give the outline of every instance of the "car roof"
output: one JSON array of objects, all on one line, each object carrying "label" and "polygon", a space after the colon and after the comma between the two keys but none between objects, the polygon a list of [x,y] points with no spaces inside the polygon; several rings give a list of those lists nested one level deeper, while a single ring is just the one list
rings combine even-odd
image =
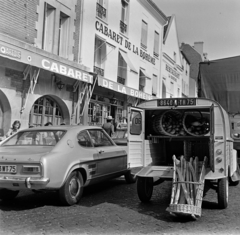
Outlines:
[{"label": "car roof", "polygon": [[81,125],[58,125],[54,126],[46,126],[34,127],[21,130],[18,131],[32,131],[39,130],[37,131],[50,130],[76,130],[76,129],[80,131],[82,130],[89,129],[102,129],[101,127],[97,126]]}]

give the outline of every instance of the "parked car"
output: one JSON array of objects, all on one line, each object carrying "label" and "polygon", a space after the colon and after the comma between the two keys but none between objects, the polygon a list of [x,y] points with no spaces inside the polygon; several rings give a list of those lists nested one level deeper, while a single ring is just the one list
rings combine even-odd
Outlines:
[{"label": "parked car", "polygon": [[124,129],[117,129],[112,136],[113,141],[118,145],[123,146],[127,146],[127,128],[122,128]]},{"label": "parked car", "polygon": [[51,126],[49,127],[39,127],[22,130],[0,143],[0,200],[7,200],[14,199],[18,194],[19,190],[23,189],[27,189],[35,191],[50,190],[57,190],[62,203],[66,205],[72,205],[79,202],[83,192],[84,187],[107,179],[124,176],[127,183],[132,183],[136,181],[128,167],[127,153],[123,147],[117,146],[101,127],[91,126]]}]

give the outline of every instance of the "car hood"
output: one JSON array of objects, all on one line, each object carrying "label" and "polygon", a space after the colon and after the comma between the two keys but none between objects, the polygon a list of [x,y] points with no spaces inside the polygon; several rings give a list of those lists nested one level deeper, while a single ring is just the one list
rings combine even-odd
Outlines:
[{"label": "car hood", "polygon": [[7,146],[5,147],[0,147],[0,161],[12,161],[10,160],[17,161],[32,161],[30,160],[36,161],[40,161],[41,157],[47,153],[53,148],[51,147],[40,146],[38,147],[34,146],[32,147],[26,146],[28,147],[14,146]]}]

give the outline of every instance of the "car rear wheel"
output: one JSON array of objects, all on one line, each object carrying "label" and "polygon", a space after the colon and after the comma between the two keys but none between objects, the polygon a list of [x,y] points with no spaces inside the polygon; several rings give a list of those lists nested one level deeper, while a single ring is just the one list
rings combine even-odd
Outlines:
[{"label": "car rear wheel", "polygon": [[69,176],[63,186],[60,188],[59,193],[60,200],[62,203],[62,204],[70,206],[79,202],[83,192],[83,179],[81,173],[77,171],[73,171]]},{"label": "car rear wheel", "polygon": [[143,202],[147,202],[151,199],[153,191],[153,178],[151,177],[138,177],[137,182],[137,191],[139,199]]},{"label": "car rear wheel", "polygon": [[136,181],[136,177],[130,172],[132,171],[128,171],[124,176],[125,176],[125,181],[129,184],[137,182]]},{"label": "car rear wheel", "polygon": [[18,194],[19,192],[18,190],[16,191],[11,190],[7,189],[0,189],[0,198],[1,200],[5,200],[5,201],[14,199]]}]

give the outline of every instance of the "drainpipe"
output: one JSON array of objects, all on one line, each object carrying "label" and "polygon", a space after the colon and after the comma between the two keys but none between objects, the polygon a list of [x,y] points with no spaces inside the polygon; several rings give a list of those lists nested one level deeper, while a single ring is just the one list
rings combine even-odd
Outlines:
[{"label": "drainpipe", "polygon": [[82,62],[82,42],[83,38],[82,34],[84,33],[82,33],[83,29],[82,31],[83,25],[83,15],[84,9],[83,11],[84,4],[84,0],[81,0],[81,5],[80,9],[81,7],[80,14],[81,12],[80,19],[79,34],[79,38],[78,53],[78,63],[81,64]]}]

